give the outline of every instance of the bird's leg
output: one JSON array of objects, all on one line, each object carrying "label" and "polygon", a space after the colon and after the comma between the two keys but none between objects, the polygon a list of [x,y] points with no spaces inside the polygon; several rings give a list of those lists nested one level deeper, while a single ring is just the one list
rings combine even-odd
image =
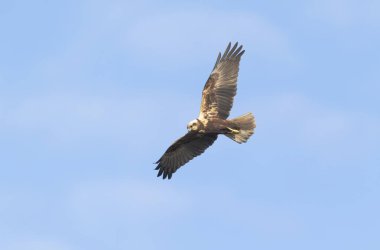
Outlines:
[{"label": "bird's leg", "polygon": [[226,128],[233,134],[239,134],[240,133],[239,130],[236,130],[229,127]]}]

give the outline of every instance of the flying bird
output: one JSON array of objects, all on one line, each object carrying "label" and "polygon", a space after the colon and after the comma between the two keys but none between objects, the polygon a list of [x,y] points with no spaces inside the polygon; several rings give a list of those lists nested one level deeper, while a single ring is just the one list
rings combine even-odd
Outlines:
[{"label": "flying bird", "polygon": [[232,119],[227,119],[229,115],[237,89],[237,82],[240,60],[245,51],[236,43],[231,49],[231,43],[229,43],[223,55],[219,52],[216,62],[203,90],[200,112],[198,117],[187,124],[188,133],[173,143],[156,163],[158,164],[155,170],[158,170],[158,177],[162,175],[164,180],[167,176],[169,180],[177,170],[195,157],[201,154],[210,146],[214,143],[220,133],[224,135],[238,143],[245,143],[254,132],[256,126],[254,117],[251,113],[247,113],[239,117]]}]

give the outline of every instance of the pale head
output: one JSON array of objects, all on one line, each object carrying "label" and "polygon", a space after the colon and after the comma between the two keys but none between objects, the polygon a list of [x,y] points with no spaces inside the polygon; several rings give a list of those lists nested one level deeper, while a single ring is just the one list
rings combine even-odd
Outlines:
[{"label": "pale head", "polygon": [[200,120],[195,119],[195,120],[190,121],[187,126],[187,128],[189,132],[192,131],[198,131],[200,129],[201,125],[199,121]]}]

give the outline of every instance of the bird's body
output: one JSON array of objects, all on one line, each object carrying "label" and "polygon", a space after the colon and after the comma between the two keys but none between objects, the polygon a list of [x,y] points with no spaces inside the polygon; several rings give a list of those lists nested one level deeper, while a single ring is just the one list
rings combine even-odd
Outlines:
[{"label": "bird's body", "polygon": [[199,133],[208,133],[223,134],[227,134],[231,133],[231,130],[227,128],[236,129],[234,130],[239,129],[239,128],[236,123],[230,120],[223,119],[217,118],[210,118],[212,119],[202,121],[198,119],[194,120],[188,124],[191,124],[189,125],[196,123],[196,127],[193,130]]},{"label": "bird's body", "polygon": [[241,45],[238,49],[236,43],[231,50],[231,44],[229,44],[223,56],[219,53],[216,63],[204,87],[202,94],[202,100],[200,113],[198,118],[193,120],[187,125],[188,133],[173,143],[156,163],[158,164],[155,170],[159,170],[158,176],[163,175],[164,180],[167,176],[170,179],[175,171],[190,160],[204,152],[206,148],[212,145],[220,133],[239,143],[245,143],[254,132],[254,128],[256,127],[254,118],[252,114],[248,113],[234,119],[228,120],[229,113],[232,107],[233,99],[236,94],[237,86],[237,79],[240,59],[244,52]]}]

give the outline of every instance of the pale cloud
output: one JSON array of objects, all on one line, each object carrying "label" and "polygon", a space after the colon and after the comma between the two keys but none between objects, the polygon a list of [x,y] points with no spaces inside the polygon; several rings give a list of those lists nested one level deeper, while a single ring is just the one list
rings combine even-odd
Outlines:
[{"label": "pale cloud", "polygon": [[[197,66],[201,64],[208,65],[215,60],[218,52],[224,50],[228,42],[240,42],[255,60],[261,60],[271,64],[280,63],[289,67],[299,64],[299,59],[292,46],[291,38],[280,27],[254,12],[246,11],[225,11],[207,7],[199,8],[195,6],[186,9],[165,8],[160,11],[153,11],[149,8],[143,11],[140,9],[152,4],[148,2],[144,4],[126,4],[118,1],[114,1],[105,7],[100,4],[91,7],[89,12],[83,13],[88,21],[81,24],[80,31],[63,47],[55,53],[31,65],[33,74],[40,74],[53,83],[57,81],[76,81],[85,72],[91,72],[97,67],[93,64],[101,64],[104,56],[116,52],[123,57],[124,62],[132,63],[138,67],[146,68],[148,72],[170,68],[170,70],[184,69]],[[103,43],[111,44],[112,48],[102,48]]]},{"label": "pale cloud", "polygon": [[105,35],[111,37],[116,35],[117,45],[123,47],[129,56],[133,56],[138,61],[142,59],[146,63],[152,60],[160,66],[164,63],[172,63],[179,59],[184,64],[197,62],[197,58],[216,47],[222,50],[229,41],[233,42],[238,41],[245,45],[252,53],[265,59],[277,62],[294,62],[296,58],[289,37],[279,26],[255,12],[243,10],[224,10],[213,5],[189,3],[186,8],[173,4],[166,5],[165,2],[158,2],[146,0],[142,1],[125,1],[113,0],[105,5],[101,2],[89,3],[91,11],[84,14],[93,22],[97,24],[97,28],[85,26],[84,40],[92,41]]},{"label": "pale cloud", "polygon": [[367,152],[374,152],[376,148],[375,140],[380,140],[380,133],[376,127],[380,127],[380,120],[377,115],[358,110],[352,110],[342,109],[325,104],[319,100],[315,100],[302,94],[290,93],[286,93],[264,97],[260,97],[250,105],[256,110],[257,126],[257,136],[264,139],[279,146],[284,145],[302,149],[307,154],[312,154],[317,157],[324,156],[324,159],[333,159],[337,157],[344,157],[348,159],[354,158],[358,160],[365,156]]},{"label": "pale cloud", "polygon": [[49,239],[48,240],[33,238],[28,239],[22,238],[18,238],[20,239],[15,239],[12,243],[5,245],[3,245],[2,249],[7,250],[26,250],[24,249],[33,250],[74,250],[78,249],[71,246],[67,244]]},{"label": "pale cloud", "polygon": [[[158,131],[167,131],[167,126],[163,123],[157,121],[171,117],[171,123],[179,122],[186,123],[191,114],[186,112],[181,112],[181,110],[191,104],[192,100],[186,99],[179,96],[172,97],[167,93],[157,93],[153,96],[148,94],[131,96],[129,95],[123,95],[116,97],[113,95],[95,96],[72,94],[65,94],[50,93],[46,94],[27,98],[15,102],[5,98],[0,103],[0,115],[2,122],[0,125],[2,132],[7,134],[20,132],[32,134],[38,133],[52,141],[71,143],[82,139],[87,136],[96,137],[103,136],[128,141],[132,138],[136,139],[145,131],[150,131],[152,138],[158,135]],[[171,102],[181,103],[181,105],[172,106]],[[171,108],[170,112],[164,112],[169,107]],[[160,105],[157,105],[157,99],[160,99]],[[181,127],[185,132],[185,124]],[[136,145],[138,140],[132,141]],[[177,115],[172,116],[173,113]]]},{"label": "pale cloud", "polygon": [[345,27],[356,26],[366,24],[373,24],[377,26],[379,25],[379,17],[380,5],[378,1],[364,0],[365,1],[349,0],[321,0],[319,1],[311,1],[307,8],[307,14],[313,18],[319,20],[327,22],[334,25],[338,27]]},{"label": "pale cloud", "polygon": [[239,225],[249,231],[262,235],[270,234],[281,235],[291,237],[297,234],[303,227],[297,215],[285,207],[281,209],[275,208],[269,204],[257,203],[240,198],[238,194],[220,187],[192,186],[181,186],[171,183],[153,182],[134,179],[111,179],[80,183],[69,192],[68,208],[79,230],[86,231],[91,234],[105,227],[110,223],[115,222],[123,224],[130,230],[140,230],[142,226],[157,231],[165,220],[169,227],[178,220],[182,221],[191,220],[191,215],[196,214],[198,219],[204,218],[221,220],[230,225]]},{"label": "pale cloud", "polygon": [[277,124],[284,125],[296,133],[298,139],[302,140],[306,143],[318,144],[324,141],[334,142],[333,141],[345,138],[352,129],[353,124],[349,121],[349,117],[345,115],[342,111],[337,110],[332,107],[328,107],[311,100],[307,96],[291,93],[293,94],[285,94],[278,96],[273,96],[267,101],[272,109],[270,112],[273,116],[272,119],[277,120]]},{"label": "pale cloud", "polygon": [[191,209],[191,196],[186,191],[175,189],[173,185],[162,185],[162,182],[151,182],[134,179],[106,179],[104,180],[92,181],[80,183],[74,187],[69,194],[68,204],[72,213],[85,223],[98,220],[102,223],[102,218],[123,220],[136,223],[143,221],[148,222],[155,218],[162,218],[182,215]]},{"label": "pale cloud", "polygon": [[[207,54],[211,47],[216,47],[220,50],[223,50],[229,41],[233,42],[238,41],[244,45],[252,54],[261,58],[276,62],[281,61],[294,62],[296,59],[291,47],[289,39],[280,29],[268,21],[256,14],[251,12],[243,12],[225,11],[209,9],[191,9],[185,10],[169,11],[139,19],[132,23],[126,31],[126,41],[133,54],[141,56],[144,61],[148,58],[162,62],[168,62],[172,63],[176,61],[192,61],[198,58],[202,58],[202,54]],[[216,55],[217,51],[212,52]]]}]

